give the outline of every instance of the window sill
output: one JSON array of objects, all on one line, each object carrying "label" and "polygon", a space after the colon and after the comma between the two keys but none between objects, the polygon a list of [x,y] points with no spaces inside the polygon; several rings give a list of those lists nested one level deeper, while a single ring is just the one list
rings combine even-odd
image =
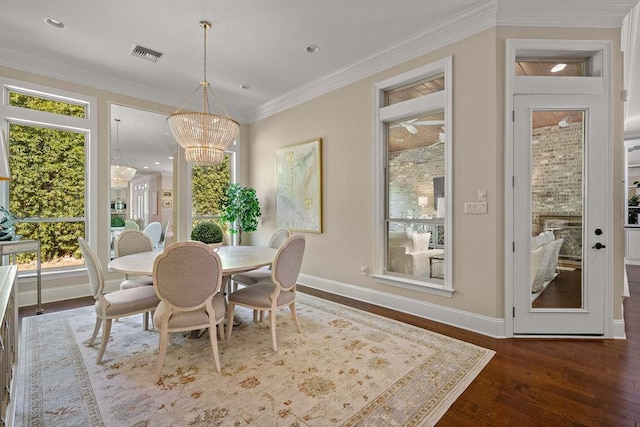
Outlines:
[{"label": "window sill", "polygon": [[[42,279],[47,278],[54,280],[57,279],[63,279],[83,276],[87,276],[87,271],[85,265],[81,266],[71,267],[66,268],[54,269],[46,269],[41,271],[41,275]],[[37,278],[37,274],[36,270],[29,270],[25,271],[18,272],[18,278],[28,279],[24,282],[28,282],[32,281],[35,282]]]},{"label": "window sill", "polygon": [[444,284],[439,283],[416,280],[389,275],[379,274],[373,274],[371,275],[376,282],[387,285],[415,291],[427,293],[451,298],[456,290],[445,288]]}]

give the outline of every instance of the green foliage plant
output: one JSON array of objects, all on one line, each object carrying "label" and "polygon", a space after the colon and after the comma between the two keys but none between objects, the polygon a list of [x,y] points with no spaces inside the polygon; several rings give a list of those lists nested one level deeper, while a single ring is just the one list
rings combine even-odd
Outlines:
[{"label": "green foliage plant", "polygon": [[111,227],[115,228],[120,227],[124,227],[125,225],[125,221],[122,217],[118,216],[115,216],[111,218]]},{"label": "green foliage plant", "polygon": [[242,233],[256,231],[258,226],[258,218],[261,217],[261,211],[255,189],[237,184],[230,184],[227,190],[226,197],[222,204],[223,210],[220,219],[227,227],[230,233],[239,235],[238,244],[242,243]]},{"label": "green foliage plant", "polygon": [[221,227],[217,224],[211,221],[204,221],[197,224],[193,229],[191,233],[191,239],[197,241],[207,244],[217,243],[221,243],[223,240],[223,232]]}]

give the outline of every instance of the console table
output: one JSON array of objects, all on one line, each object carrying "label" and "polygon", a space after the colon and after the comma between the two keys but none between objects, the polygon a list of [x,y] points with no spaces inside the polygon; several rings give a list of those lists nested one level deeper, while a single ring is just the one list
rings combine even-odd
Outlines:
[{"label": "console table", "polygon": [[37,303],[36,314],[43,314],[41,295],[42,290],[41,287],[41,261],[40,240],[17,240],[15,241],[0,241],[0,265],[2,265],[2,258],[4,255],[15,256],[16,254],[34,252],[36,256],[37,292]]},{"label": "console table", "polygon": [[0,266],[0,426],[13,425],[16,396],[16,387],[18,340],[18,310],[16,298],[15,282],[17,274],[17,266]]}]

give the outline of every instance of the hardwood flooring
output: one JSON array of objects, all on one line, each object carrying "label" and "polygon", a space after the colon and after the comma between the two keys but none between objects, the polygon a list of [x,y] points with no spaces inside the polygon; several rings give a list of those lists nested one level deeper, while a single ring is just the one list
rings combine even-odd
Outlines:
[{"label": "hardwood flooring", "polygon": [[[300,291],[395,319],[494,350],[496,355],[475,380],[457,400],[437,424],[443,426],[640,426],[640,266],[628,266],[630,297],[625,299],[624,306],[627,340],[588,339],[584,340],[552,339],[495,339],[421,318],[300,286]],[[45,313],[93,304],[92,297],[44,305]],[[34,314],[35,306],[19,309],[20,317]]]}]

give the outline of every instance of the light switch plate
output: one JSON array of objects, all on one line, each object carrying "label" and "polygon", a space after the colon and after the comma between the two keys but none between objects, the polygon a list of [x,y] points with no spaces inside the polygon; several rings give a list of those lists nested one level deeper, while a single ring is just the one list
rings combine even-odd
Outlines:
[{"label": "light switch plate", "polygon": [[464,207],[464,213],[467,214],[487,214],[488,209],[488,205],[487,202],[465,202]]}]

